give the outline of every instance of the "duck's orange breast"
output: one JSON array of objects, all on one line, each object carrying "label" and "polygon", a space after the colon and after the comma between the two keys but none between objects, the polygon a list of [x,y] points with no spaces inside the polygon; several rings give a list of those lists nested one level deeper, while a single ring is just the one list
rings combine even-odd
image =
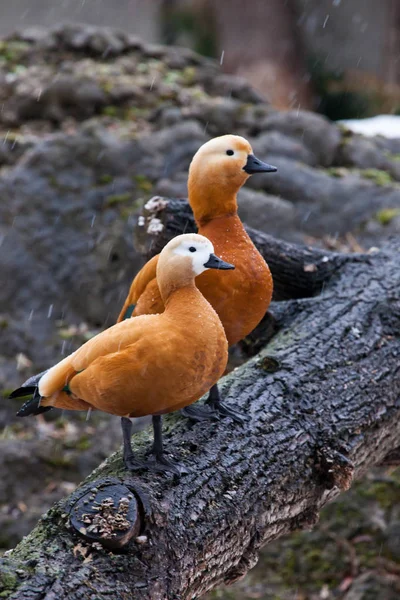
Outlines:
[{"label": "duck's orange breast", "polygon": [[273,285],[272,277],[268,266],[248,236],[239,218],[235,215],[216,219],[199,228],[199,233],[207,237],[213,243],[216,254],[226,261],[235,265],[235,269],[229,272],[213,270],[208,270],[196,278],[196,285],[217,312],[223,324],[229,345],[233,345],[242,339],[254,329],[266,313],[272,297]]}]

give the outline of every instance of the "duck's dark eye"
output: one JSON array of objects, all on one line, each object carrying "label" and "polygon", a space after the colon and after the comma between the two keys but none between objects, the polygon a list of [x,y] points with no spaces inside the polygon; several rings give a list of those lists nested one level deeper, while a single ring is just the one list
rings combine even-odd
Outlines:
[{"label": "duck's dark eye", "polygon": [[231,150],[227,150],[226,153],[228,156],[232,156],[234,153],[234,151],[230,149]]},{"label": "duck's dark eye", "polygon": [[189,247],[189,251],[192,252],[196,252],[196,248],[192,246],[193,247]]}]

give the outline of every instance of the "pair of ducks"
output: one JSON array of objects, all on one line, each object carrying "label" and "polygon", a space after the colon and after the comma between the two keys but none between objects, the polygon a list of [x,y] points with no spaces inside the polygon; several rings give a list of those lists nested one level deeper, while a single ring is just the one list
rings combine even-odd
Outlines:
[{"label": "pair of ducks", "polygon": [[[224,405],[220,400],[217,383],[225,370],[228,357],[228,345],[233,345],[251,332],[264,316],[272,296],[272,278],[268,267],[246,233],[237,213],[237,192],[251,174],[277,171],[274,167],[260,161],[253,155],[251,145],[243,137],[227,135],[212,140],[203,145],[195,155],[190,166],[188,183],[189,199],[200,233],[180,235],[169,242],[158,256],[153,257],[135,277],[117,323],[85,343],[82,347],[45,372],[30,378],[10,395],[11,399],[31,395],[17,414],[23,416],[45,412],[53,407],[76,410],[98,409],[121,417],[124,444],[123,459],[128,470],[151,468],[180,474],[187,470],[164,455],[160,415],[184,408],[184,414],[194,420],[214,418],[220,413],[242,422],[243,416]],[[153,462],[138,460],[131,449],[131,418],[152,414],[154,434]],[[208,407],[189,406],[209,390]],[[230,275],[224,270],[234,270]]]}]

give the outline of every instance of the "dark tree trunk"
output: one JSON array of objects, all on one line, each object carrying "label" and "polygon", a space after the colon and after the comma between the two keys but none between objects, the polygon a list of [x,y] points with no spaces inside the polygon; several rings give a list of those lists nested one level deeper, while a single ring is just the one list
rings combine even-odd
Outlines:
[{"label": "dark tree trunk", "polygon": [[[249,420],[243,427],[228,420],[191,426],[177,415],[166,418],[165,434],[166,449],[194,470],[178,482],[166,476],[145,474],[133,478],[124,471],[120,454],[116,454],[92,474],[86,486],[77,490],[72,499],[60,502],[0,565],[1,592],[10,591],[10,599],[95,599],[187,600],[198,597],[222,582],[229,583],[244,575],[256,562],[260,547],[293,529],[313,527],[321,507],[351,485],[352,479],[384,460],[399,446],[400,422],[400,296],[399,241],[394,241],[366,259],[326,255],[326,262],[318,251],[275,242],[275,275],[281,269],[296,274],[301,264],[315,264],[322,274],[318,285],[322,292],[315,296],[315,270],[302,269],[313,293],[299,299],[298,285],[282,284],[283,289],[294,290],[297,299],[274,304],[271,312],[278,314],[279,330],[266,348],[224,379],[221,388],[226,402],[248,414]],[[85,492],[89,506],[100,489],[116,483],[127,485],[122,495],[140,485],[143,502],[142,511],[132,517],[133,539],[117,554],[90,544],[67,527],[71,516],[74,524],[76,502]],[[167,208],[163,214],[168,223],[161,236],[172,227],[177,234],[183,230]],[[151,446],[148,436],[139,436],[136,449],[139,454]],[[268,255],[268,236],[252,232]],[[326,266],[332,258],[336,272]]]},{"label": "dark tree trunk", "polygon": [[306,59],[297,23],[298,18],[292,1],[268,0],[221,0],[209,3],[215,15],[218,46],[221,54],[222,70],[244,77],[272,103],[276,108],[285,109],[302,107],[303,109],[312,107],[312,92],[306,67]]}]

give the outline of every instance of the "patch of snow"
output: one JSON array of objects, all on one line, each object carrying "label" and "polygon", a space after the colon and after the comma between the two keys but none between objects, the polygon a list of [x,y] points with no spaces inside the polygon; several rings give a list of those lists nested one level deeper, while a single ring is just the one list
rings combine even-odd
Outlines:
[{"label": "patch of snow", "polygon": [[351,119],[338,121],[338,123],[345,125],[347,128],[356,133],[362,134],[366,136],[372,136],[381,135],[388,138],[400,138],[400,116],[394,115],[379,115],[375,117],[364,119]]}]

